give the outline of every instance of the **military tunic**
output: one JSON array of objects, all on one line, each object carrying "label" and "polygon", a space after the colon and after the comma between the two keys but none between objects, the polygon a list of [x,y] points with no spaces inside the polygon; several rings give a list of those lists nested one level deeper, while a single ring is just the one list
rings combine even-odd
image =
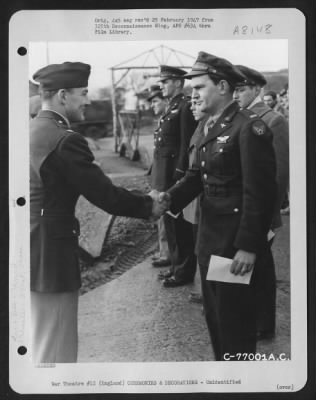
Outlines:
[{"label": "military tunic", "polygon": [[41,112],[30,124],[30,204],[31,226],[31,290],[39,292],[67,292],[77,290],[81,284],[78,257],[78,237],[80,233],[79,223],[74,216],[76,203],[79,196],[84,195],[91,203],[112,214],[125,216],[146,218],[151,215],[152,201],[150,197],[132,193],[124,189],[114,186],[109,178],[105,176],[99,167],[93,163],[94,158],[85,139],[81,135],[70,130],[66,121],[60,114],[47,110]]},{"label": "military tunic", "polygon": [[[203,140],[200,142],[195,162],[184,178],[169,190],[172,201],[171,210],[176,213],[200,193],[200,217],[196,250],[200,267],[206,319],[217,359],[223,359],[224,353],[255,352],[256,336],[254,296],[256,288],[260,283],[262,277],[270,273],[263,268],[262,259],[272,255],[267,242],[267,234],[271,224],[274,208],[276,193],[275,173],[276,169],[271,132],[256,114],[248,110],[240,111],[237,103],[232,103],[225,110]],[[206,274],[211,255],[233,258],[238,249],[254,253],[257,257],[250,286],[245,285],[206,281]]]},{"label": "military tunic", "polygon": [[[204,138],[204,126],[206,122],[206,119],[202,119],[199,123],[191,139],[190,144],[188,151],[189,157],[189,167],[191,167],[196,157],[196,153],[199,142]],[[183,209],[183,215],[185,220],[195,225],[199,224],[198,223],[199,217],[199,198],[195,198],[194,200]]]},{"label": "military tunic", "polygon": [[190,106],[186,99],[184,94],[179,94],[172,99],[165,113],[161,116],[154,134],[154,145],[153,164],[151,174],[151,182],[152,188],[161,191],[165,191],[183,176],[188,167],[188,157],[187,150],[189,146],[190,139],[196,127],[196,123],[190,110]]},{"label": "military tunic", "polygon": [[251,110],[257,114],[266,124],[270,129],[273,135],[273,146],[275,151],[277,170],[276,177],[278,190],[274,216],[272,223],[272,229],[279,228],[282,224],[280,211],[288,189],[289,181],[289,130],[288,121],[279,113],[273,110],[263,102],[258,102],[251,107]]}]

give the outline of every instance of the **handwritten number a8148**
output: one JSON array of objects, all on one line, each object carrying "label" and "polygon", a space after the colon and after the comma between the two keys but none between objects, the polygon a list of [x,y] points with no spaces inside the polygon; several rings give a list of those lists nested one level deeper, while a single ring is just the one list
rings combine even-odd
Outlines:
[{"label": "handwritten number a8148", "polygon": [[271,30],[272,26],[271,24],[266,24],[264,25],[255,25],[257,26],[243,25],[241,26],[237,25],[235,26],[233,31],[233,35],[245,35],[262,34],[271,34]]}]

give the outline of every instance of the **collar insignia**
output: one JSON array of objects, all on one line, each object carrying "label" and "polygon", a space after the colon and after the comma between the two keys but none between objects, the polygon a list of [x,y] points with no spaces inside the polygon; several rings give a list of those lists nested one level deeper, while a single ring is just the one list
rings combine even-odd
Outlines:
[{"label": "collar insignia", "polygon": [[230,137],[228,136],[220,136],[218,137],[217,138],[217,143],[227,143],[227,142]]}]

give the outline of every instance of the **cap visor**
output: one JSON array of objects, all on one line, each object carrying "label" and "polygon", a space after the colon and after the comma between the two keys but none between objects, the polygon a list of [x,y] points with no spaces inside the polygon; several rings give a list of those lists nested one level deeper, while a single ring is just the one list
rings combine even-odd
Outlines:
[{"label": "cap visor", "polygon": [[195,71],[197,72],[191,72],[187,74],[183,75],[183,78],[187,79],[191,79],[192,77],[203,76],[201,75],[206,75],[209,73],[205,72],[201,72]]}]

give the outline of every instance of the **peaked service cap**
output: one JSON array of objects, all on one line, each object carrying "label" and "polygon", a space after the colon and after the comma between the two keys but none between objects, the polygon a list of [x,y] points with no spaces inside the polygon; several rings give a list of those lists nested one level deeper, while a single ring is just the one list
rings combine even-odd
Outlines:
[{"label": "peaked service cap", "polygon": [[151,101],[153,98],[158,97],[163,98],[162,90],[161,89],[159,85],[152,85],[149,90],[149,96],[147,97],[147,101]]},{"label": "peaked service cap", "polygon": [[213,76],[224,79],[233,84],[237,82],[245,79],[244,75],[231,63],[227,60],[205,52],[200,51],[196,60],[192,67],[191,72],[185,75],[184,78],[189,79],[196,76],[207,75]]},{"label": "peaked service cap", "polygon": [[184,75],[186,74],[186,71],[176,67],[165,65],[160,65],[159,72],[160,77],[159,81],[164,81],[168,79],[184,79]]},{"label": "peaked service cap", "polygon": [[246,78],[246,79],[240,82],[237,82],[236,86],[254,86],[258,85],[261,87],[265,86],[267,82],[264,76],[259,72],[251,68],[241,65],[237,65],[234,67],[238,68]]}]

